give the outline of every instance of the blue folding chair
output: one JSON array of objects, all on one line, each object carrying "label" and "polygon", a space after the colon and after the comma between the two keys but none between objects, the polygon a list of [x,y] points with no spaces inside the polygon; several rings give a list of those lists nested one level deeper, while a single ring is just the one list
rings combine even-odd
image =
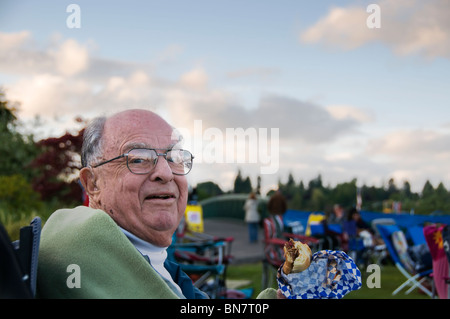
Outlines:
[{"label": "blue folding chair", "polygon": [[412,226],[408,228],[407,229],[407,234],[414,244],[415,245],[427,244],[423,231],[423,227],[418,225],[414,226]]},{"label": "blue folding chair", "polygon": [[[412,286],[404,293],[408,294],[417,287],[430,297],[433,296],[432,292],[424,286],[422,284],[432,272],[432,269],[426,270],[418,273],[414,273],[414,267],[410,263],[411,259],[407,251],[407,245],[406,238],[402,230],[396,225],[377,225],[379,233],[385,244],[394,263],[397,268],[407,280],[396,289],[393,291],[392,295],[395,295],[407,286]],[[399,246],[403,246],[399,254]]]},{"label": "blue folding chair", "polygon": [[172,243],[168,249],[168,259],[178,263],[183,271],[190,277],[195,287],[206,293],[212,299],[249,299],[253,293],[253,289],[231,289],[226,286],[226,270],[233,257],[231,254],[231,244],[234,239],[233,237],[223,238],[201,233],[179,236],[174,234]]},{"label": "blue folding chair", "polygon": [[[214,299],[221,295],[226,289],[224,280],[222,278],[225,274],[225,265],[223,261],[223,242],[205,242],[203,243],[183,243],[173,244],[168,251],[169,258],[178,263],[183,271],[190,276],[193,281],[193,285],[209,295],[210,298]],[[203,255],[207,250],[209,256]],[[218,254],[217,258],[212,255],[216,253]]]},{"label": "blue folding chair", "polygon": [[25,226],[20,229],[20,238],[14,242],[10,242],[8,234],[5,228],[0,223],[0,299],[21,298],[34,298],[36,294],[37,271],[39,250],[41,231],[41,217],[34,217],[29,226]]}]

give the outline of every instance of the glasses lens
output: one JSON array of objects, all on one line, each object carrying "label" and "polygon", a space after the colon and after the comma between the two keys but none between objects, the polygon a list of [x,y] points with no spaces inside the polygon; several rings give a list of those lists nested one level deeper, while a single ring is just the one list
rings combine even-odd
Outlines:
[{"label": "glasses lens", "polygon": [[192,155],[189,151],[183,150],[171,150],[167,152],[166,158],[171,168],[173,173],[177,175],[183,175],[188,174],[192,167]]},{"label": "glasses lens", "polygon": [[[156,165],[158,158],[158,154],[155,150],[149,149],[133,149],[128,152],[127,163],[128,167],[132,173],[137,174],[146,174],[150,172]],[[192,155],[189,151],[183,150],[171,150],[167,152],[165,157],[173,173],[177,175],[183,175],[188,174],[192,167]]]},{"label": "glasses lens", "polygon": [[148,149],[132,149],[128,154],[127,163],[128,167],[132,173],[139,174],[145,174],[149,172],[153,169],[156,164],[157,160],[157,155],[156,151]]}]

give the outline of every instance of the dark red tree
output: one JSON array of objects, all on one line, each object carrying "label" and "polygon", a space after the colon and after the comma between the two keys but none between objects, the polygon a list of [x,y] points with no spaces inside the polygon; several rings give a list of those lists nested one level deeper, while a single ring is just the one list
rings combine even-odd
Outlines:
[{"label": "dark red tree", "polygon": [[37,146],[41,149],[40,155],[35,158],[31,165],[39,171],[38,176],[32,180],[33,189],[40,193],[43,200],[50,200],[54,198],[62,202],[69,204],[82,201],[82,188],[78,181],[78,174],[81,167],[81,162],[80,157],[84,128],[74,135],[67,131],[63,136],[56,138],[51,137],[37,142]]}]

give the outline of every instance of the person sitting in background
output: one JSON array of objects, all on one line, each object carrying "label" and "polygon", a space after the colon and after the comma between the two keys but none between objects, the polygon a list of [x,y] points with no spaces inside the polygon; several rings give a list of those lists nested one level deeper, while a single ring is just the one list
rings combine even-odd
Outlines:
[{"label": "person sitting in background", "polygon": [[279,189],[270,197],[267,206],[269,213],[269,218],[271,218],[275,224],[276,228],[276,238],[283,238],[282,234],[284,231],[283,216],[287,209],[287,203],[286,199]]},{"label": "person sitting in background", "polygon": [[[339,204],[335,204],[332,210],[321,223],[324,225],[324,237],[328,240],[324,241],[330,246],[325,248],[334,250],[337,249],[346,249],[347,240],[348,240],[346,233],[344,231],[345,212],[343,207]],[[334,225],[335,228],[330,227],[330,225]]]},{"label": "person sitting in background", "polygon": [[344,231],[348,234],[349,238],[359,238],[363,239],[364,247],[373,247],[373,233],[369,225],[362,219],[360,214],[356,208],[352,207],[348,213],[347,219],[344,224]]}]

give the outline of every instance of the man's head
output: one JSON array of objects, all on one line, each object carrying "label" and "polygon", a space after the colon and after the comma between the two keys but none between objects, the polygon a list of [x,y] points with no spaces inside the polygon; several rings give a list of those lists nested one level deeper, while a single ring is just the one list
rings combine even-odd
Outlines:
[{"label": "man's head", "polygon": [[126,156],[117,159],[100,166],[95,165],[127,153],[134,148],[142,148],[157,149],[159,153],[163,153],[179,142],[177,135],[173,133],[173,129],[169,124],[156,114],[145,110],[129,110],[114,115],[108,118],[100,118],[94,121],[92,125],[86,129],[82,153],[83,168],[80,172],[80,179],[90,199],[90,207],[103,210],[111,216],[118,225],[139,237],[155,245],[163,247],[170,245],[172,235],[177,227],[184,213],[186,207],[188,190],[186,176],[173,174],[172,168],[163,156],[158,156],[157,164],[146,174],[135,174],[130,171]]}]

